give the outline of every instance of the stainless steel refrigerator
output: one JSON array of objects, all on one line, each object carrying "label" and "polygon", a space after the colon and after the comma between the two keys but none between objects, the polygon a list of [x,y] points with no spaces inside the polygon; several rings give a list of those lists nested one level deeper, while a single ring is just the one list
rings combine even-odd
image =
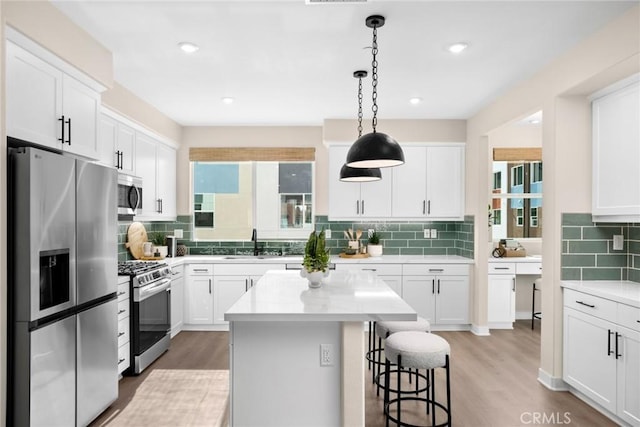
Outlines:
[{"label": "stainless steel refrigerator", "polygon": [[117,214],[116,189],[117,172],[112,169],[31,147],[9,148],[8,165],[8,221],[9,240],[8,251],[9,273],[8,282],[10,331],[8,335],[9,361],[8,425],[41,426],[86,426],[118,397],[117,352]]}]

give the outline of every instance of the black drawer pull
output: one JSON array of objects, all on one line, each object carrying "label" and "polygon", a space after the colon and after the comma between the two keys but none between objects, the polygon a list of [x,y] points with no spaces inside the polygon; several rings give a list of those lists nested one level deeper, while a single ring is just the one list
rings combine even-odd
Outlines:
[{"label": "black drawer pull", "polygon": [[494,267],[495,270],[510,270],[510,267]]},{"label": "black drawer pull", "polygon": [[588,304],[582,301],[576,301],[576,303],[592,308],[595,308],[595,305]]},{"label": "black drawer pull", "polygon": [[126,309],[121,309],[123,310],[119,310],[118,313],[119,314],[125,313],[126,311]]},{"label": "black drawer pull", "polygon": [[442,272],[445,270],[443,269],[431,269],[431,268],[427,271],[432,272]]},{"label": "black drawer pull", "polygon": [[119,364],[125,361],[127,359],[121,358],[123,359],[119,359],[118,364]]},{"label": "black drawer pull", "polygon": [[616,331],[615,337],[616,341],[615,342],[615,358],[617,359],[623,356],[619,352],[619,337],[623,336],[617,332]]},{"label": "black drawer pull", "polygon": [[119,332],[118,335],[118,337],[120,337],[126,334],[124,333],[126,332]]},{"label": "black drawer pull", "polygon": [[609,356],[613,353],[611,350],[611,336],[613,333],[614,332],[609,329],[608,330],[608,343],[607,356]]}]

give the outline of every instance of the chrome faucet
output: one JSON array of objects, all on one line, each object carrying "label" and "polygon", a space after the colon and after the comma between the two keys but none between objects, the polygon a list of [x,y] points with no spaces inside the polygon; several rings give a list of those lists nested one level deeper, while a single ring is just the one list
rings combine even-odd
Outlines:
[{"label": "chrome faucet", "polygon": [[256,256],[260,253],[259,252],[258,245],[257,232],[256,228],[254,228],[252,232],[252,236],[251,239],[254,243],[254,246],[253,255]]}]

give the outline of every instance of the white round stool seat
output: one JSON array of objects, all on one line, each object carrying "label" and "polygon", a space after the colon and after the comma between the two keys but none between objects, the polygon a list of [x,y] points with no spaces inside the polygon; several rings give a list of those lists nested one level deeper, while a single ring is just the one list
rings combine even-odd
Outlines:
[{"label": "white round stool seat", "polygon": [[376,333],[378,337],[385,338],[390,335],[398,332],[407,331],[431,332],[429,321],[419,316],[416,321],[385,321],[376,323]]},{"label": "white round stool seat", "polygon": [[403,331],[392,334],[385,340],[385,354],[388,360],[394,363],[398,362],[398,356],[401,356],[401,363],[404,368],[425,369],[432,369],[446,366],[446,356],[450,354],[450,347],[448,342],[438,335],[416,331]]}]

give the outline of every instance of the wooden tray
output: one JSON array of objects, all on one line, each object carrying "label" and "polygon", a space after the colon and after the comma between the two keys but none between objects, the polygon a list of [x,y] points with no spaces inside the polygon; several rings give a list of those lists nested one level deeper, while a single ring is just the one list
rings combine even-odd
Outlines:
[{"label": "wooden tray", "polygon": [[147,233],[145,228],[143,224],[139,222],[132,222],[128,228],[127,233],[127,242],[125,243],[125,247],[128,248],[132,256],[136,259],[143,259],[144,255],[143,248],[143,243],[148,241]]},{"label": "wooden tray", "polygon": [[359,254],[349,255],[345,253],[341,253],[340,252],[339,257],[344,258],[368,258],[369,256],[370,255],[366,253],[364,254]]}]

